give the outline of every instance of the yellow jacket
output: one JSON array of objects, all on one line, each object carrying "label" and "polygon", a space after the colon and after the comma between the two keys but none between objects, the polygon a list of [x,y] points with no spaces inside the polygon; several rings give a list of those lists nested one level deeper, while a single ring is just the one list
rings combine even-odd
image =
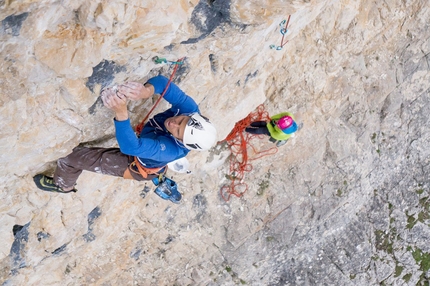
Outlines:
[{"label": "yellow jacket", "polygon": [[293,114],[288,112],[284,112],[273,116],[271,119],[272,120],[267,123],[267,128],[269,131],[271,135],[271,137],[277,140],[286,140],[290,138],[294,133],[290,134],[287,134],[282,131],[276,124],[279,119],[284,116],[290,116],[294,121],[294,117]]}]

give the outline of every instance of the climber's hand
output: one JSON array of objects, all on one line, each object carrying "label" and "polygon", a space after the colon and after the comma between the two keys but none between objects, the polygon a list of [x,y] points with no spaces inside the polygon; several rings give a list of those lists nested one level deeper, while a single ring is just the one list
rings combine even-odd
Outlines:
[{"label": "climber's hand", "polygon": [[122,94],[123,95],[128,99],[137,101],[138,100],[150,98],[154,93],[154,87],[150,84],[148,84],[148,83],[144,85],[140,83],[136,82],[128,82],[118,87],[118,93]]},{"label": "climber's hand", "polygon": [[116,120],[120,121],[128,119],[127,102],[127,98],[122,94],[113,88],[109,88],[102,91],[101,96],[104,105],[108,108],[114,111],[116,116]]}]

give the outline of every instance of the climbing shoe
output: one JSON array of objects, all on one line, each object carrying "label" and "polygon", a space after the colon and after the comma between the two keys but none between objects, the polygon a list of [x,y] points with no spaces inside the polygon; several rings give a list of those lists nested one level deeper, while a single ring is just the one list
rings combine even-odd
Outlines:
[{"label": "climbing shoe", "polygon": [[269,137],[269,142],[274,143],[278,142],[279,141],[271,137]]},{"label": "climbing shoe", "polygon": [[280,140],[276,142],[276,146],[279,147],[280,147],[286,144],[288,140],[289,139],[285,140]]},{"label": "climbing shoe", "polygon": [[157,188],[155,189],[155,193],[163,199],[165,200],[169,200],[174,203],[178,204],[181,200],[182,196],[180,192],[177,189],[177,184],[172,180],[165,177],[163,177],[160,181],[158,177],[157,177],[152,180],[152,181]]},{"label": "climbing shoe", "polygon": [[52,177],[49,177],[42,174],[39,174],[35,176],[34,175],[33,179],[35,183],[38,188],[44,191],[50,192],[65,193],[75,192],[77,191],[76,189],[72,189],[72,190],[66,192],[62,190],[62,188],[55,184],[55,183]]}]

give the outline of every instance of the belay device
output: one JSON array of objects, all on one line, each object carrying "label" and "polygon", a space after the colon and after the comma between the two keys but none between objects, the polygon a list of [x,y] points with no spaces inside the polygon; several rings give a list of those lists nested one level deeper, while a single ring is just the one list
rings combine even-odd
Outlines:
[{"label": "belay device", "polygon": [[155,193],[163,199],[172,201],[174,203],[178,204],[180,201],[182,197],[181,193],[177,190],[177,183],[172,180],[164,176],[153,178],[152,181],[156,187],[155,192]]}]

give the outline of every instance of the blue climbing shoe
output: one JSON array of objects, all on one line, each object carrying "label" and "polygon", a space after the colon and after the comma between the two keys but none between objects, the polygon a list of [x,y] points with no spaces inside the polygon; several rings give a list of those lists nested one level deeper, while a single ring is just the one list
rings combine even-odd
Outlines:
[{"label": "blue climbing shoe", "polygon": [[69,191],[63,191],[62,188],[55,184],[55,183],[52,177],[49,177],[42,174],[39,174],[35,176],[34,175],[33,179],[37,187],[43,191],[61,193],[66,193],[75,192],[78,190],[74,189],[73,189]]},{"label": "blue climbing shoe", "polygon": [[154,185],[158,187],[155,189],[155,193],[163,199],[165,200],[169,200],[174,203],[178,204],[181,200],[182,196],[180,192],[177,189],[177,185],[173,180],[166,178],[162,178],[161,183],[158,177],[157,177],[152,180],[154,184]]}]

